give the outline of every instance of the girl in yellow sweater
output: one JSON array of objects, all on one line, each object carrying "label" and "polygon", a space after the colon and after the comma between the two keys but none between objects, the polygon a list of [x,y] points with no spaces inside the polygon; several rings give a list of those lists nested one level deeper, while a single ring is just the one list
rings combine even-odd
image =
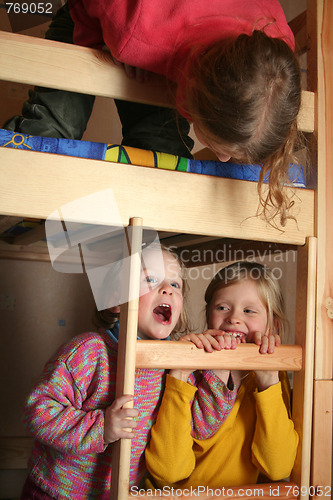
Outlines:
[{"label": "girl in yellow sweater", "polygon": [[[171,486],[182,489],[203,487],[216,488],[256,483],[261,472],[274,481],[288,477],[294,464],[299,439],[290,416],[290,390],[286,374],[272,371],[247,372],[219,370],[210,371],[210,377],[216,381],[216,391],[238,391],[233,408],[223,423],[212,420],[211,429],[203,435],[200,429],[191,422],[191,407],[196,388],[188,382],[189,372],[184,370],[171,370],[168,376],[164,394],[157,420],[152,429],[150,442],[146,450],[146,464],[151,477],[146,484],[147,488],[161,488]],[[184,340],[191,340],[207,350],[236,347],[239,342],[253,342],[260,345],[260,353],[273,352],[275,345],[279,345],[285,322],[282,293],[272,271],[258,263],[238,262],[219,271],[208,287],[205,295],[208,330],[193,340],[194,334],[185,336]],[[212,410],[208,401],[207,412]]]}]

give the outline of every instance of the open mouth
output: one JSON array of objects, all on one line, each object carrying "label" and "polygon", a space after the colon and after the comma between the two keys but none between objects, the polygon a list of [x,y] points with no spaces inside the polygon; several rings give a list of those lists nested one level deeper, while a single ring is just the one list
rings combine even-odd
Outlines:
[{"label": "open mouth", "polygon": [[153,310],[153,314],[156,320],[164,324],[170,324],[171,322],[172,313],[171,306],[167,304],[162,304],[158,306]]}]

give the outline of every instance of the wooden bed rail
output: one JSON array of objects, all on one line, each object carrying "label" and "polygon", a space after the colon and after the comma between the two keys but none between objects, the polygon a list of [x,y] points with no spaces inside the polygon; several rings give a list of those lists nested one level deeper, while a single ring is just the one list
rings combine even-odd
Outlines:
[{"label": "wooden bed rail", "polygon": [[[157,75],[152,75],[151,80],[143,84],[127,77],[122,69],[114,64],[108,52],[32,37],[0,31],[0,80],[36,85],[82,93],[168,107],[172,107],[172,90],[171,85],[167,84],[164,78]],[[314,93],[306,91],[302,91],[302,106],[298,121],[299,129],[305,132],[314,132]]]},{"label": "wooden bed rail", "polygon": [[265,370],[272,370],[299,371],[302,367],[302,350],[301,346],[293,345],[282,345],[275,349],[275,353],[263,355],[259,353],[259,347],[253,344],[239,344],[235,350],[222,350],[209,353],[197,348],[193,343],[178,341],[159,341],[142,340],[137,342],[136,347],[136,368],[151,368],[155,369],[159,368],[174,369],[179,368],[200,369]]},{"label": "wooden bed rail", "polygon": [[162,76],[152,75],[151,80],[143,84],[127,77],[121,67],[115,65],[109,52],[33,37],[0,31],[0,79],[2,80],[42,86],[81,93],[158,105],[168,107],[172,107],[171,95],[168,91],[165,80]]},{"label": "wooden bed rail", "polygon": [[[7,148],[0,148],[0,213],[5,215],[30,217],[44,220],[65,204],[91,194],[112,188],[121,218],[125,227],[133,213],[145,220],[147,225],[155,230],[179,233],[197,234],[291,244],[303,245],[308,237],[314,235],[314,191],[300,188],[287,188],[295,203],[291,211],[298,220],[289,220],[284,228],[278,230],[256,215],[258,206],[257,184],[252,182],[181,172],[101,161]],[[177,199],[177,211],[175,213],[174,192],[183,193]],[[196,196],[200,175],[200,196]],[[151,210],[155,205],[160,210]],[[17,181],[24,178],[24,183]],[[162,191],[157,187],[163,186]]]}]

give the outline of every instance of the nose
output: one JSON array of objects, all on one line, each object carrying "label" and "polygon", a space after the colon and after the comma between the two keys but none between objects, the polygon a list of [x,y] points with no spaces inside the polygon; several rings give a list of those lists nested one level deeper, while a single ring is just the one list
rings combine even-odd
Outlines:
[{"label": "nose", "polygon": [[165,294],[172,295],[173,293],[173,287],[167,282],[163,282],[160,287],[159,293],[160,292],[161,294]]},{"label": "nose", "polygon": [[239,324],[241,321],[239,314],[235,310],[231,310],[226,320],[229,324]]}]

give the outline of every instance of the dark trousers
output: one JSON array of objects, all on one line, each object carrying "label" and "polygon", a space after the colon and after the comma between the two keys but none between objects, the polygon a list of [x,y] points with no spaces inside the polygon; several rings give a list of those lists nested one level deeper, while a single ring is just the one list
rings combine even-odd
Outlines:
[{"label": "dark trousers", "polygon": [[[3,128],[14,131],[39,136],[74,139],[81,139],[92,111],[95,96],[39,87],[29,92],[29,100],[24,103],[22,110],[22,116],[14,116],[4,124]],[[154,106],[115,100],[122,127],[123,140],[121,144],[144,149],[153,150],[191,158],[192,140],[188,135],[190,126],[186,119],[179,115],[175,110]],[[73,43],[73,32],[74,26],[67,3],[56,14],[45,36],[48,39],[68,43]]]}]

